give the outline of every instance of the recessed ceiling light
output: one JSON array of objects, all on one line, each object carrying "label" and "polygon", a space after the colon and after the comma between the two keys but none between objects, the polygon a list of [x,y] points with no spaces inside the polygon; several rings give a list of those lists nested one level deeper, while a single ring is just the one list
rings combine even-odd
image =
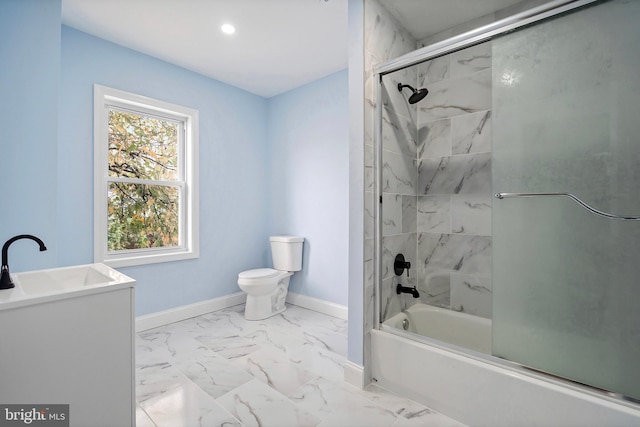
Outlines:
[{"label": "recessed ceiling light", "polygon": [[224,33],[229,35],[234,34],[236,30],[234,26],[230,24],[225,24],[221,26],[221,31]]}]

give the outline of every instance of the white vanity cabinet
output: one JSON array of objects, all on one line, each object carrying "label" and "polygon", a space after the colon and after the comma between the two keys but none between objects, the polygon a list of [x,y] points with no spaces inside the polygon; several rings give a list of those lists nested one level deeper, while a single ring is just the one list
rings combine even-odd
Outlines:
[{"label": "white vanity cabinet", "polygon": [[102,264],[15,274],[16,289],[0,291],[0,404],[22,404],[26,406],[38,404],[69,404],[69,426],[87,427],[96,426],[118,427],[135,425],[134,362],[134,297],[135,281]]}]

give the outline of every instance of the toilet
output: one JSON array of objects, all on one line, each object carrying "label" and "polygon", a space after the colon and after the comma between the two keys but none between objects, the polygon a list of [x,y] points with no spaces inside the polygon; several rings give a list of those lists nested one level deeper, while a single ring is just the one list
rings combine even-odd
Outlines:
[{"label": "toilet", "polygon": [[302,252],[304,237],[283,235],[285,236],[271,236],[270,240],[273,268],[262,268],[249,270],[239,273],[237,282],[241,290],[247,294],[244,317],[248,320],[262,320],[283,312],[286,308],[285,301],[291,276],[302,268]]}]

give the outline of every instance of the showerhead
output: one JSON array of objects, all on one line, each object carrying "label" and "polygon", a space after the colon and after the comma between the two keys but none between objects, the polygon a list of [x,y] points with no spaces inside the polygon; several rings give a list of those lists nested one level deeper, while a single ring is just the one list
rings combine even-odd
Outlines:
[{"label": "showerhead", "polygon": [[398,89],[401,93],[404,87],[408,88],[413,92],[410,96],[408,100],[410,104],[414,104],[420,101],[426,97],[428,93],[429,93],[427,89],[425,88],[416,89],[409,85],[403,85],[402,83],[398,83]]}]

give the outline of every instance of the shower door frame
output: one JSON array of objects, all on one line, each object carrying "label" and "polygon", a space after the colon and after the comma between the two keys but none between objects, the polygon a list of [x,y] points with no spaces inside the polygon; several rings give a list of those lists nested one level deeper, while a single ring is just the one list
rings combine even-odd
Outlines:
[{"label": "shower door frame", "polygon": [[[518,363],[458,347],[447,343],[405,332],[381,323],[381,277],[382,267],[381,263],[382,225],[382,115],[383,111],[381,86],[383,76],[453,52],[491,40],[492,38],[587,5],[609,1],[607,0],[556,0],[537,7],[419,49],[376,66],[373,71],[375,97],[376,103],[374,121],[374,201],[375,205],[374,214],[374,316],[373,327],[408,339],[420,342],[503,367],[516,370],[520,373],[540,377],[530,371],[525,370]],[[604,396],[598,393],[599,397],[612,398],[618,402],[621,395],[611,396],[611,394]],[[551,380],[545,376],[541,378]]]}]

